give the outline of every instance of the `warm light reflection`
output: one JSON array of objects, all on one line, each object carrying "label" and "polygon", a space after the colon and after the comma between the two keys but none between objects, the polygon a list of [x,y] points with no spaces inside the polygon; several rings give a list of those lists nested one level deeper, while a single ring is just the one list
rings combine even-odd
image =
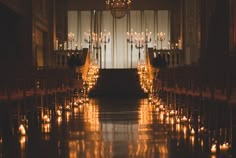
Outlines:
[{"label": "warm light reflection", "polygon": [[69,150],[70,148],[69,157],[72,158],[77,158],[77,156],[78,144],[77,146],[78,142],[74,140],[70,140],[72,141],[69,141]]},{"label": "warm light reflection", "polygon": [[190,136],[190,141],[192,146],[194,146],[195,141],[195,137],[194,136]]},{"label": "warm light reflection", "polygon": [[[162,154],[163,157],[163,154],[168,154],[167,144],[162,144],[164,145],[159,145],[158,148],[159,153]],[[168,157],[168,155],[165,156]]]},{"label": "warm light reflection", "polygon": [[90,105],[84,106],[84,120],[86,124],[86,128],[89,128],[86,130],[93,131],[99,131],[100,128],[99,115],[98,105],[92,104],[88,104]]},{"label": "warm light reflection", "polygon": [[153,118],[151,114],[153,110],[153,106],[148,104],[149,103],[141,102],[140,108],[139,111],[139,125],[145,125],[152,124],[153,120]]},{"label": "warm light reflection", "polygon": [[184,126],[182,126],[182,130],[184,135],[184,139],[188,138],[187,137],[187,128],[184,124]]},{"label": "warm light reflection", "polygon": [[57,119],[58,126],[59,125],[61,125],[62,119],[62,117],[60,115]]},{"label": "warm light reflection", "polygon": [[25,150],[26,136],[20,136],[19,140],[20,144],[20,148],[21,150]]},{"label": "warm light reflection", "polygon": [[200,141],[201,149],[205,148],[204,147],[204,141],[201,139]]},{"label": "warm light reflection", "polygon": [[[181,139],[186,142],[189,141],[189,146],[192,153],[194,147],[198,142],[202,152],[204,149],[204,145],[207,143],[200,136],[197,141],[195,129],[200,134],[207,131],[199,117],[197,121],[190,117],[188,119],[187,115],[183,115],[183,110],[175,110],[176,106],[172,105],[171,106],[167,105],[161,100],[152,95],[151,100],[147,98],[140,101],[140,104],[137,113],[138,122],[120,121],[112,121],[122,119],[123,115],[123,111],[104,111],[100,112],[99,106],[96,101],[91,99],[80,103],[76,100],[77,104],[71,110],[61,114],[64,114],[68,124],[69,122],[79,118],[77,117],[70,118],[71,115],[81,118],[82,123],[70,129],[70,140],[68,141],[69,151],[69,156],[73,158],[78,156],[87,157],[113,157],[115,151],[116,153],[118,147],[121,152],[128,149],[127,153],[129,157],[153,157],[157,152],[161,158],[168,157],[168,141],[174,137],[177,139],[176,145],[181,147]],[[226,141],[220,145],[219,148],[221,152],[227,151],[230,146]],[[210,151],[213,156],[218,148],[214,142],[210,148]],[[59,119],[60,113],[57,110],[57,118]],[[46,128],[50,133],[50,125]],[[196,126],[191,123],[198,122]],[[79,96],[77,100],[80,100]],[[196,129],[192,127],[198,127]]]},{"label": "warm light reflection", "polygon": [[181,125],[180,124],[176,124],[176,131],[179,132],[181,131]]},{"label": "warm light reflection", "polygon": [[46,124],[42,124],[41,127],[42,133],[50,133],[51,129],[51,127],[50,123],[44,123]]}]

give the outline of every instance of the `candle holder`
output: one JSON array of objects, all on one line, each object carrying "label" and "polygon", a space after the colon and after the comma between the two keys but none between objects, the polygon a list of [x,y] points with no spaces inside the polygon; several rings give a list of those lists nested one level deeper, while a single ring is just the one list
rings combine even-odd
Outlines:
[{"label": "candle holder", "polygon": [[155,43],[153,47],[153,52],[154,58],[156,58],[157,48],[157,44]]},{"label": "candle holder", "polygon": [[146,29],[144,34],[144,32],[142,32],[142,37],[144,40],[146,50],[148,47],[148,43],[150,43],[152,39],[151,40],[151,36],[152,32],[148,32],[148,29]]},{"label": "candle holder", "polygon": [[161,43],[161,48],[159,49],[162,49],[162,43],[165,39],[164,35],[165,37],[165,33],[161,32],[159,33],[157,33],[157,41],[158,39]]},{"label": "candle holder", "polygon": [[110,41],[110,31],[108,34],[105,29],[103,34],[101,31],[101,43],[105,44],[104,45],[104,68],[106,68],[106,46]]},{"label": "candle holder", "polygon": [[92,34],[93,35],[89,30],[89,33],[84,32],[85,37],[84,41],[89,44],[89,50],[91,50],[91,45],[93,42]]},{"label": "candle holder", "polygon": [[142,49],[144,48],[144,39],[140,37],[140,33],[139,35],[138,33],[135,39],[135,46],[138,50],[139,48],[139,61],[141,56],[140,49]]},{"label": "candle holder", "polygon": [[[101,38],[100,36],[99,38],[97,33],[93,33],[92,35],[92,39],[93,43],[91,44],[93,44],[93,48],[95,51],[94,50],[95,54],[95,60],[98,61],[98,57],[99,51],[101,48]],[[101,53],[100,55],[100,68],[102,63],[101,60]]]},{"label": "candle holder", "polygon": [[68,46],[70,42],[70,48],[67,49],[70,49],[72,50],[73,40],[74,42],[74,35],[75,37],[74,33],[70,32],[68,35],[68,43],[69,41]]},{"label": "candle holder", "polygon": [[127,42],[130,43],[131,48],[130,61],[130,68],[132,68],[132,53],[133,49],[134,37],[133,30],[132,28],[130,34],[128,31],[127,34]]}]

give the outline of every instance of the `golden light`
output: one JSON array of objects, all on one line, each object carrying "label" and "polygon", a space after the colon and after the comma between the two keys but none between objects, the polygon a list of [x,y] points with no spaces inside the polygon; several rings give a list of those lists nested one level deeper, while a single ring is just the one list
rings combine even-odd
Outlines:
[{"label": "golden light", "polygon": [[184,139],[188,138],[187,137],[187,127],[185,126],[183,126],[183,130],[182,128],[184,135]]},{"label": "golden light", "polygon": [[183,116],[181,119],[182,122],[187,122],[188,120],[186,116]]},{"label": "golden light", "polygon": [[24,136],[25,134],[26,136],[26,130],[23,124],[20,124],[19,129],[19,133]]},{"label": "golden light", "polygon": [[43,115],[43,122],[45,123],[49,123],[50,121],[50,119],[48,115]]},{"label": "golden light", "polygon": [[171,110],[169,114],[170,116],[174,116],[176,112],[174,111],[176,110]]},{"label": "golden light", "polygon": [[224,142],[226,143],[220,144],[219,149],[220,147],[220,151],[227,151],[229,148],[229,143],[228,143]]},{"label": "golden light", "polygon": [[200,144],[203,150],[204,142],[201,138],[200,143]]},{"label": "golden light", "polygon": [[217,144],[212,144],[211,149],[211,153],[215,154],[217,150],[216,145]]},{"label": "golden light", "polygon": [[57,119],[57,120],[58,125],[60,125],[62,121],[62,117],[60,115]]},{"label": "golden light", "polygon": [[65,109],[69,111],[71,109],[70,105],[66,105]]},{"label": "golden light", "polygon": [[44,123],[46,124],[42,124],[41,127],[43,133],[50,133],[51,129],[51,125],[48,123]]},{"label": "golden light", "polygon": [[71,116],[71,112],[69,111],[67,111],[65,112],[66,116],[66,121],[69,122]]},{"label": "golden light", "polygon": [[191,145],[194,146],[195,137],[194,136],[190,136]]},{"label": "golden light", "polygon": [[193,127],[191,130],[191,135],[194,135],[195,133],[195,131]]},{"label": "golden light", "polygon": [[178,123],[180,123],[180,118],[177,118],[176,121]]},{"label": "golden light", "polygon": [[26,149],[25,148],[26,138],[25,134],[24,136],[22,136],[19,138],[20,148],[22,150]]},{"label": "golden light", "polygon": [[171,117],[170,122],[173,126],[175,122],[174,118],[173,117],[172,119]]},{"label": "golden light", "polygon": [[176,124],[176,131],[179,132],[181,131],[181,125],[180,124]]},{"label": "golden light", "polygon": [[62,110],[60,109],[59,108],[56,112],[58,116],[61,116],[62,114]]}]

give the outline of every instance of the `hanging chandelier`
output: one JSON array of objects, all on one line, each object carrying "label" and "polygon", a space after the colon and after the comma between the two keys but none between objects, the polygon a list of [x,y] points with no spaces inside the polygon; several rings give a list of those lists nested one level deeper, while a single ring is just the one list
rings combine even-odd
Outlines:
[{"label": "hanging chandelier", "polygon": [[125,16],[128,11],[130,8],[131,4],[131,0],[106,0],[106,9],[109,9],[110,10],[113,17],[119,19]]}]

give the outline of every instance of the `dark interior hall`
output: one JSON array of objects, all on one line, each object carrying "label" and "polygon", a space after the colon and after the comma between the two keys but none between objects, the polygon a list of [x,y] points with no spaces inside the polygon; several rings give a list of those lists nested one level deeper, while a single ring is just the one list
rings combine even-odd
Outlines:
[{"label": "dark interior hall", "polygon": [[236,107],[236,0],[103,0],[36,0],[0,0],[0,9],[0,70],[0,157],[18,157],[22,158],[35,157],[128,157],[140,157],[144,158],[157,157],[169,158],[188,157],[235,157],[236,139]]}]

